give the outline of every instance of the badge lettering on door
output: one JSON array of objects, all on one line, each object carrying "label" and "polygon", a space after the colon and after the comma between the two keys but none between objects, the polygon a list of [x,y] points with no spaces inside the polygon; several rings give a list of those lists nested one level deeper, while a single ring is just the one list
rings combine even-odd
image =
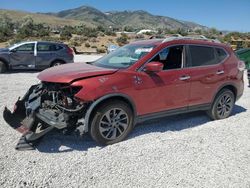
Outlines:
[{"label": "badge lettering on door", "polygon": [[143,83],[142,79],[138,76],[133,76],[134,80],[134,83],[138,85],[142,84]]}]

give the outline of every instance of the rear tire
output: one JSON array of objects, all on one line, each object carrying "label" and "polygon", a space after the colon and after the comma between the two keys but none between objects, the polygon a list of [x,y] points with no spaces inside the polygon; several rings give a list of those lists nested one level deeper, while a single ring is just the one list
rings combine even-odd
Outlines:
[{"label": "rear tire", "polygon": [[220,91],[215,98],[215,99],[210,110],[207,111],[208,116],[212,119],[215,120],[224,119],[230,116],[231,113],[233,109],[235,102],[235,96],[233,92],[231,90],[227,89],[224,89]]},{"label": "rear tire", "polygon": [[7,66],[6,68],[5,62],[4,64],[1,60],[0,63],[0,73],[3,73],[7,71]]},{"label": "rear tire", "polygon": [[63,64],[65,64],[61,61],[56,61],[52,63],[51,66],[52,67],[59,66]]},{"label": "rear tire", "polygon": [[134,120],[133,113],[129,105],[122,101],[118,100],[112,100],[114,101],[110,101],[106,102],[98,107],[94,113],[91,123],[90,132],[91,137],[98,143],[102,145],[107,145],[116,143],[121,141],[125,139],[132,130],[134,126]]}]

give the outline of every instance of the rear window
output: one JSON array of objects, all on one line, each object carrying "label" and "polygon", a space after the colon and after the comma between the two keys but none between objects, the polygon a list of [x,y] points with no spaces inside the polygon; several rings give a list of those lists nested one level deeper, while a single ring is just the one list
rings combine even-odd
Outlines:
[{"label": "rear window", "polygon": [[218,58],[218,61],[221,62],[227,57],[227,54],[223,49],[219,48],[215,48]]},{"label": "rear window", "polygon": [[192,63],[192,66],[201,66],[212,65],[217,63],[215,54],[214,49],[213,47],[197,46],[192,45],[190,46],[189,46]]}]

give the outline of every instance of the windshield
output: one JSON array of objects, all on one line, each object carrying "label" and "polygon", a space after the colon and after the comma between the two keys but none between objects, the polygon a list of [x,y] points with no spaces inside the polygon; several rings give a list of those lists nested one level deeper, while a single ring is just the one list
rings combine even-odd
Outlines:
[{"label": "windshield", "polygon": [[152,49],[156,46],[152,45],[134,44],[129,44],[122,47],[107,55],[93,63],[93,65],[110,68],[126,68],[132,65],[138,61],[140,59],[147,54],[152,51]]},{"label": "windshield", "polygon": [[18,42],[20,43],[16,43],[9,46],[7,48],[11,49],[19,45],[20,44],[24,43],[22,42]]}]

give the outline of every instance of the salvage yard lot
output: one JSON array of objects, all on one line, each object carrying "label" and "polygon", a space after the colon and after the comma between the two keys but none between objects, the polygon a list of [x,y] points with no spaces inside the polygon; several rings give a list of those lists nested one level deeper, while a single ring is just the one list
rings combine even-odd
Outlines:
[{"label": "salvage yard lot", "polygon": [[[121,187],[190,187],[250,187],[250,110],[250,89],[246,84],[244,95],[237,103],[232,116],[224,120],[212,121],[202,112],[198,112],[174,116],[143,123],[137,126],[127,140],[116,144],[104,147],[97,146],[95,142],[91,140],[89,136],[77,137],[73,135],[64,136],[56,131],[46,135],[34,151],[16,151],[14,148],[21,135],[5,123],[1,114],[0,121],[0,187],[18,187],[22,186],[35,187]],[[39,82],[36,78],[38,73],[30,72],[23,73],[12,73],[0,75],[0,113],[2,114],[5,105],[12,107],[18,96],[22,96],[31,85]]]}]

